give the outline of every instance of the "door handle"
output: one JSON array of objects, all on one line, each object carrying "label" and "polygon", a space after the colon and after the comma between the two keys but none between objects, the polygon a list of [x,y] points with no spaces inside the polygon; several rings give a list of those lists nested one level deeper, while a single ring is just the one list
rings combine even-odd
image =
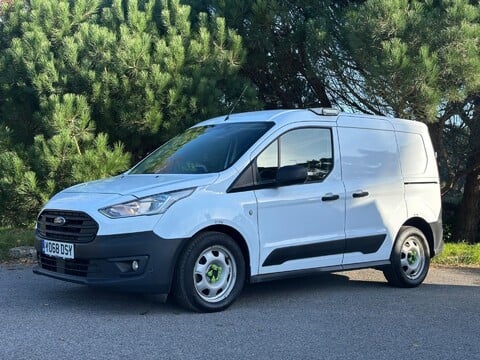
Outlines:
[{"label": "door handle", "polygon": [[322,197],[322,201],[331,201],[338,200],[340,198],[339,195],[328,194]]},{"label": "door handle", "polygon": [[365,197],[369,195],[369,192],[365,191],[358,191],[360,192],[356,192],[352,194],[353,199],[354,198],[358,198]]}]

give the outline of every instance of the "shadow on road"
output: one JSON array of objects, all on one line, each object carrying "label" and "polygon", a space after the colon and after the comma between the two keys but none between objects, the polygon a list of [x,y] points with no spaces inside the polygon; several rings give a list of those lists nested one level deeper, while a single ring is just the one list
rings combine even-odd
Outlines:
[{"label": "shadow on road", "polygon": [[[436,269],[423,285],[414,289],[401,289],[389,287],[381,272],[372,270],[334,273],[318,273],[307,276],[246,285],[241,295],[231,310],[240,309],[244,310],[267,311],[272,307],[286,307],[305,304],[330,304],[334,307],[337,302],[355,302],[362,299],[370,303],[378,303],[380,307],[383,301],[394,301],[403,298],[407,301],[412,294],[426,301],[436,297],[443,297],[451,291],[454,285],[456,289],[465,288],[466,295],[478,292],[478,286],[462,286],[462,282],[457,282],[456,276],[461,276],[464,272],[472,285],[479,285],[480,275],[479,270],[446,270]],[[36,305],[49,313],[60,309],[95,315],[136,315],[159,314],[187,314],[188,312],[180,308],[171,301],[164,302],[159,296],[117,292],[68,283],[34,275],[29,267],[9,268],[4,267],[0,285],[6,301],[19,306],[32,307],[28,299],[35,298]],[[8,281],[15,281],[15,287],[11,286]]]},{"label": "shadow on road", "polygon": [[[42,278],[42,281],[50,282],[48,286],[37,289],[36,297],[44,307],[69,307],[78,311],[83,311],[104,313],[129,314],[133,312],[143,315],[150,313],[186,313],[169,299],[165,303],[165,298],[160,296],[119,292],[98,288],[91,288],[80,285],[57,282],[51,279]],[[266,304],[290,297],[317,297],[322,294],[345,292],[351,292],[355,289],[363,291],[375,291],[370,288],[385,288],[388,284],[376,281],[351,281],[348,276],[341,274],[320,273],[313,275],[246,285],[239,299],[243,306],[252,306],[261,302]]]}]

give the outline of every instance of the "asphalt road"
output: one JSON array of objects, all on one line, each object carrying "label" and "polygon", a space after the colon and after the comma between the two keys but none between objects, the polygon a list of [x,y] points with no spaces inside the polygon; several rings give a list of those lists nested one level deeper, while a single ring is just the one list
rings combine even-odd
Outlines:
[{"label": "asphalt road", "polygon": [[480,270],[433,268],[423,286],[413,289],[398,289],[387,286],[380,271],[368,270],[330,274],[321,274],[304,278],[284,280],[247,286],[239,300],[225,312],[212,314],[198,314],[187,312],[168,302],[164,304],[153,297],[106,292],[34,275],[30,266],[0,265],[0,359],[270,359],[470,359],[480,359]]}]

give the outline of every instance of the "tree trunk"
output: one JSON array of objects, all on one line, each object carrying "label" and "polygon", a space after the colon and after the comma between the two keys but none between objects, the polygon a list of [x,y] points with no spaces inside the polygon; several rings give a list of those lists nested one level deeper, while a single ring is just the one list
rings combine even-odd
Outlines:
[{"label": "tree trunk", "polygon": [[470,130],[469,140],[470,150],[467,162],[467,169],[472,169],[466,174],[463,196],[458,208],[454,233],[454,239],[461,241],[465,241],[471,244],[478,242],[480,239],[478,238],[480,217],[480,144],[478,140],[480,137],[480,95],[473,100],[473,116],[470,118],[466,117],[464,118]]},{"label": "tree trunk", "polygon": [[456,217],[456,222],[454,238],[459,241],[465,241],[471,244],[478,242],[478,231],[480,216],[480,171],[476,171],[468,174],[466,178],[462,200],[459,205]]}]

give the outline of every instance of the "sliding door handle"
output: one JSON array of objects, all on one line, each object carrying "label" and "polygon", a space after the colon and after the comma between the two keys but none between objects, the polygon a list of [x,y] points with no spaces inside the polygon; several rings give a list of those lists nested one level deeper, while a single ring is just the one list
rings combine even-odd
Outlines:
[{"label": "sliding door handle", "polygon": [[353,199],[354,198],[358,198],[365,197],[369,195],[369,192],[365,191],[358,191],[360,192],[356,192],[352,194]]}]

